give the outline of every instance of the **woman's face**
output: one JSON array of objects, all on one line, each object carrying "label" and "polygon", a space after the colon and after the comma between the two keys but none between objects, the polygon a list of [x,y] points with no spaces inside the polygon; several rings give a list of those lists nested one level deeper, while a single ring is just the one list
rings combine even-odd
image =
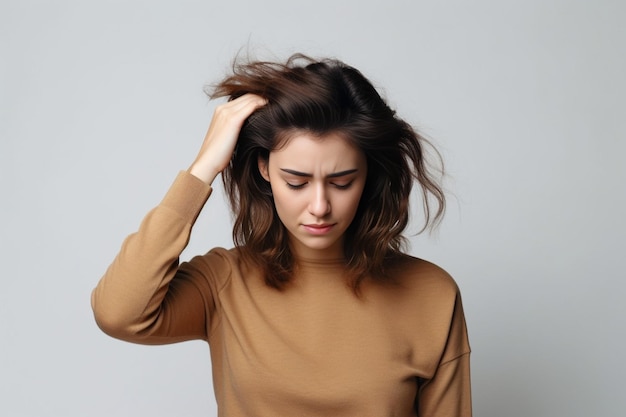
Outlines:
[{"label": "woman's face", "polygon": [[343,256],[343,235],[354,218],[366,180],[367,169],[366,158],[362,151],[354,147],[339,134],[329,134],[320,138],[304,132],[295,135],[281,148],[269,153],[269,161],[259,160],[259,169],[263,177],[270,183],[278,216],[288,231],[293,251],[297,257],[316,259],[325,258],[338,258]]}]

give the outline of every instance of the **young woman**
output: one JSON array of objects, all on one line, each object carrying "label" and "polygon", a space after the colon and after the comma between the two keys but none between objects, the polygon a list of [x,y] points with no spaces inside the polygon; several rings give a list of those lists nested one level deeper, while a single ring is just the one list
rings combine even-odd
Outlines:
[{"label": "young woman", "polygon": [[[409,195],[415,182],[423,195],[425,229],[439,222],[444,210],[444,196],[424,158],[425,140],[391,110],[361,72],[336,60],[315,61],[297,54],[284,63],[252,62],[235,65],[233,74],[217,85],[211,96],[229,96],[229,102],[218,106],[199,153],[188,170],[180,173],[160,204],[145,217],[137,233],[130,235],[92,294],[92,304],[98,325],[111,336],[136,343],[163,344],[201,338],[210,344],[215,394],[220,416],[471,416],[469,346],[459,291],[453,279],[439,267],[401,252],[409,212]],[[187,243],[194,222],[210,194],[212,183],[221,172],[235,215],[233,249],[217,248],[180,264],[179,257]]]}]

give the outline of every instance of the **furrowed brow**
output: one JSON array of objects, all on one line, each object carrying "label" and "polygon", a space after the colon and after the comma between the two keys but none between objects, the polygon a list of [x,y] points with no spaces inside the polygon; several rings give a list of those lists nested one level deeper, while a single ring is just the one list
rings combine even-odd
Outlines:
[{"label": "furrowed brow", "polygon": [[283,168],[280,169],[280,170],[289,174],[301,177],[312,177],[312,174],[310,174],[294,170]]},{"label": "furrowed brow", "polygon": [[[301,177],[312,177],[313,175],[309,173],[306,173],[290,169],[285,168],[281,168],[280,170],[289,174]],[[340,177],[354,173],[358,171],[358,169],[351,169],[347,170],[334,173],[327,175],[327,178],[335,178]]]},{"label": "furrowed brow", "polygon": [[345,176],[354,173],[358,171],[358,169],[350,169],[344,171],[333,173],[328,175],[327,178],[335,178]]}]

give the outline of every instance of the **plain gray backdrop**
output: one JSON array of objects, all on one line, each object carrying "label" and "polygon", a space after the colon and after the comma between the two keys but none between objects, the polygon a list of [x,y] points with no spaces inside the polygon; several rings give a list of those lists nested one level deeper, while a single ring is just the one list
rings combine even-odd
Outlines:
[{"label": "plain gray backdrop", "polygon": [[[454,275],[463,293],[472,349],[473,395],[475,416],[616,416],[626,408],[623,349],[626,342],[624,253],[626,94],[626,3],[618,0],[336,1],[57,1],[1,0],[0,5],[0,159],[1,169],[0,416],[215,416],[208,346],[200,341],[152,348],[110,339],[95,326],[90,307],[90,293],[119,248],[124,237],[135,230],[144,214],[158,203],[179,170],[188,168],[199,148],[215,105],[202,94],[203,85],[223,77],[238,49],[248,47],[262,58],[284,58],[296,51],[342,59],[366,74],[400,114],[434,141],[447,161],[450,204],[445,222],[436,235],[411,236],[411,253],[437,263]],[[199,219],[184,259],[215,246],[231,246],[229,213],[220,190],[216,191]],[[409,233],[417,231],[417,217]]]}]

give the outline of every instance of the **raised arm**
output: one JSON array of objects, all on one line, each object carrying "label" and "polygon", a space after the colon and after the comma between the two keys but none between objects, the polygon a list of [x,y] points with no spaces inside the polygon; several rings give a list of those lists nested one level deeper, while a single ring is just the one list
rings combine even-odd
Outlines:
[{"label": "raised arm", "polygon": [[[217,286],[215,274],[228,274],[227,264],[217,256],[196,257],[191,262],[179,264],[179,256],[188,243],[192,227],[211,191],[211,184],[215,178],[229,163],[242,125],[248,116],[265,103],[264,99],[255,95],[244,95],[237,99],[218,106],[198,155],[187,172],[181,172],[161,203],[147,214],[137,231],[126,238],[118,254],[92,293],[92,306],[96,321],[103,331],[114,337],[133,342],[151,344],[169,343],[191,339],[206,339],[215,307],[213,296],[216,292]],[[211,260],[215,265],[207,265]]]}]

